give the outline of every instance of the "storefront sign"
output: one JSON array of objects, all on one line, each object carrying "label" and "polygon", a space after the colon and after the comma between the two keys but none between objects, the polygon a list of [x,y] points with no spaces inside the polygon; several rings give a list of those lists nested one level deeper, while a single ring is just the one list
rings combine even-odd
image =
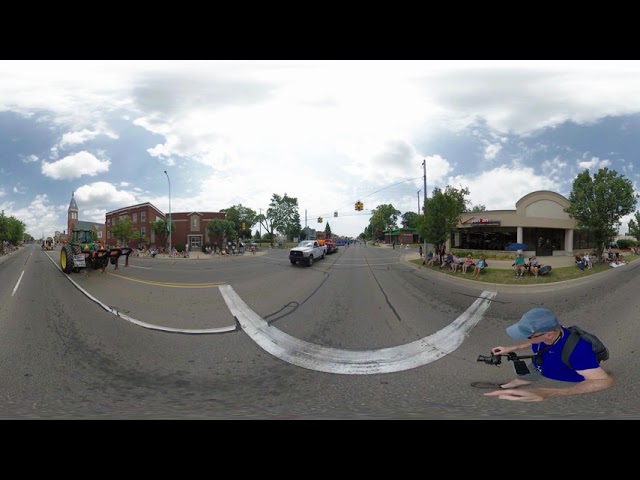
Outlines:
[{"label": "storefront sign", "polygon": [[480,219],[475,219],[470,222],[472,225],[477,226],[497,226],[501,225],[501,221],[499,220],[490,219],[486,218],[478,218]]}]

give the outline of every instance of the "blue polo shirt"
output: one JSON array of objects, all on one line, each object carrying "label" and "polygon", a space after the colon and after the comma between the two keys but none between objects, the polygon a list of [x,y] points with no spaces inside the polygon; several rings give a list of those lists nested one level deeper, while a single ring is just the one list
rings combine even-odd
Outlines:
[{"label": "blue polo shirt", "polygon": [[[585,340],[580,338],[570,357],[570,361],[574,369],[571,369],[562,362],[562,350],[571,332],[563,326],[563,336],[545,352],[542,356],[543,361],[541,367],[538,367],[544,377],[559,381],[574,382],[579,382],[584,381],[584,377],[574,370],[585,370],[598,368],[600,365],[590,343]],[[544,343],[532,344],[532,349],[535,355],[539,351],[543,351],[549,346]]]}]

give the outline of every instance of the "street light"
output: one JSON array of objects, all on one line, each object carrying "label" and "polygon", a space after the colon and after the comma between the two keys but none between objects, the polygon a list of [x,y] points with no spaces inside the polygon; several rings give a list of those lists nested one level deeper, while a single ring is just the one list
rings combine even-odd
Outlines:
[{"label": "street light", "polygon": [[172,229],[171,222],[172,224],[171,213],[171,185],[169,176],[166,170],[164,172],[167,177],[168,181],[169,189],[169,219],[168,223],[169,239],[169,254],[171,257],[172,253]]}]

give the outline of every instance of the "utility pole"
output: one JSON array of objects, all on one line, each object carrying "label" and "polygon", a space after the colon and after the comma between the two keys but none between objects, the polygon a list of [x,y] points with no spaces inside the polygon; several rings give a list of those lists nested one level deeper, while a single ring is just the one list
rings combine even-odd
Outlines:
[{"label": "utility pole", "polygon": [[[423,168],[424,192],[425,192],[424,199],[424,212],[425,228],[426,226],[426,219],[427,213],[426,208],[427,194],[426,171],[426,159],[424,159],[422,164]],[[424,242],[424,252],[425,258],[426,258],[428,251],[428,245],[427,240],[425,235]]]}]

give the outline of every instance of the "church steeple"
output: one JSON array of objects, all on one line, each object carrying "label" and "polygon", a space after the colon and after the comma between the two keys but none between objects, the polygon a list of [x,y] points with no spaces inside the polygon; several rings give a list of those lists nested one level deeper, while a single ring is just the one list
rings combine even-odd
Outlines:
[{"label": "church steeple", "polygon": [[72,192],[72,196],[68,210],[69,211],[73,211],[71,210],[78,212],[78,207],[74,196],[75,192]]},{"label": "church steeple", "polygon": [[72,192],[72,196],[68,210],[68,228],[67,232],[70,236],[75,224],[78,220],[78,207],[74,196],[75,192]]}]

